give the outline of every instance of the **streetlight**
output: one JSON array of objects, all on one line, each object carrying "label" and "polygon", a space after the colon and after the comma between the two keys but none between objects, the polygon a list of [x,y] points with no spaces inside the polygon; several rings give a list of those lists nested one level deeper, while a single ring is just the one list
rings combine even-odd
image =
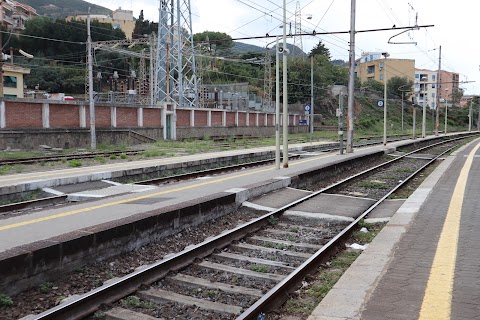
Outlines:
[{"label": "streetlight", "polygon": [[288,78],[287,69],[287,52],[288,54],[286,39],[286,0],[284,0],[283,3],[283,167],[288,169],[288,103],[287,82]]},{"label": "streetlight", "polygon": [[276,103],[275,110],[276,108],[275,123],[275,139],[276,143],[275,160],[275,165],[276,169],[280,169],[280,130],[279,132],[280,124],[280,90],[279,77],[280,79],[279,72],[279,36],[277,36],[275,41],[270,43],[266,45],[267,49],[269,45],[275,42],[276,44],[275,50],[276,52]]},{"label": "streetlight", "polygon": [[[425,138],[426,134],[426,103],[427,93],[428,95],[426,88],[427,90],[427,85],[425,82],[423,93],[424,91],[423,100],[423,105],[422,124],[422,138]],[[426,77],[421,77],[420,81],[428,81],[428,78]]]},{"label": "streetlight", "polygon": [[388,52],[382,52],[382,57],[383,55],[385,59],[383,68],[384,74],[384,101],[384,125],[383,144],[386,145],[387,143],[387,78],[386,65],[387,57],[389,57],[389,56]]}]

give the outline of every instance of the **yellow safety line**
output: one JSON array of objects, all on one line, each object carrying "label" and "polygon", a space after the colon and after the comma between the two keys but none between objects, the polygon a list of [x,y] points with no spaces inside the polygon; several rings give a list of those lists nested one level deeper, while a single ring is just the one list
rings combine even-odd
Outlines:
[{"label": "yellow safety line", "polygon": [[455,267],[457,254],[457,248],[459,236],[461,215],[465,190],[468,177],[475,154],[480,147],[480,142],[470,153],[461,171],[454,190],[440,237],[428,280],[427,285],[420,312],[419,320],[450,320]]},{"label": "yellow safety line", "polygon": [[[73,215],[120,204],[124,204],[135,201],[180,191],[191,189],[225,181],[272,170],[275,168],[270,167],[268,168],[244,173],[229,177],[206,181],[204,182],[191,185],[163,191],[155,193],[127,199],[117,201],[80,209],[65,212],[45,217],[25,221],[4,226],[0,226],[0,231],[16,228],[36,223],[55,219]],[[301,162],[293,163],[292,166],[311,161],[334,156],[336,154],[331,154],[312,158]]]}]

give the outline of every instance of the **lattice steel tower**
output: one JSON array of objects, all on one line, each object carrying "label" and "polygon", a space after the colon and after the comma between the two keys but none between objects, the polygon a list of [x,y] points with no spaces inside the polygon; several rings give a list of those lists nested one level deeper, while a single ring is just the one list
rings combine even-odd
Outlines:
[{"label": "lattice steel tower", "polygon": [[298,35],[302,33],[302,28],[301,23],[302,19],[300,2],[298,0],[296,4],[295,19],[295,26],[294,45],[300,49],[300,53],[303,57],[303,47],[302,36]]},{"label": "lattice steel tower", "polygon": [[157,53],[155,72],[155,102],[171,102],[176,101],[179,107],[197,107],[198,92],[193,40],[191,12],[190,0],[160,0]]}]

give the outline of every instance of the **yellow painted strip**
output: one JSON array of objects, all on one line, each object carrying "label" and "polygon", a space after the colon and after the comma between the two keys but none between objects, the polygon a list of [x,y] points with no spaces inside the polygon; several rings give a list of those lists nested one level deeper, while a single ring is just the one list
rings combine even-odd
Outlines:
[{"label": "yellow painted strip", "polygon": [[468,176],[475,154],[480,147],[480,142],[470,153],[461,171],[455,187],[442,230],[433,262],[419,316],[419,320],[450,320],[455,268],[460,227],[461,215],[464,196]]},{"label": "yellow painted strip", "polygon": [[[116,205],[123,204],[139,200],[158,196],[191,189],[235,179],[268,171],[275,170],[274,168],[270,167],[262,169],[235,175],[233,176],[206,181],[199,183],[177,188],[163,191],[155,193],[132,198],[111,202],[95,206],[65,212],[53,215],[21,222],[4,226],[0,226],[0,231],[7,230],[46,221],[56,219],[73,215],[87,212],[98,209],[109,207]],[[301,162],[302,163],[313,161],[320,159],[334,156],[336,154],[330,154],[317,157],[311,158]],[[292,166],[300,164],[300,163],[293,163]]]}]

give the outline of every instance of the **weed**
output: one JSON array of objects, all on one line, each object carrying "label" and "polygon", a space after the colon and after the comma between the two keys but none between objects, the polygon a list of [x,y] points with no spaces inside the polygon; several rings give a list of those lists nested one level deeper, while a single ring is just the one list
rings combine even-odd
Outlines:
[{"label": "weed", "polygon": [[70,160],[69,163],[69,167],[78,167],[82,166],[82,162],[79,160]]},{"label": "weed", "polygon": [[264,242],[263,246],[267,247],[268,248],[272,248],[280,250],[284,250],[288,248],[289,246],[284,244],[278,243],[268,242]]},{"label": "weed", "polygon": [[146,301],[141,300],[139,297],[135,296],[129,296],[121,301],[129,307],[140,308],[148,309],[152,309],[154,308],[154,304],[152,302]]},{"label": "weed", "polygon": [[331,267],[334,268],[338,269],[345,270],[351,265],[360,254],[360,252],[356,251],[343,251],[335,257],[335,258],[331,263]]},{"label": "weed", "polygon": [[274,216],[273,215],[269,217],[268,220],[269,224],[274,225],[278,224],[278,219]]},{"label": "weed", "polygon": [[396,172],[403,173],[412,173],[416,170],[414,168],[404,167],[400,167],[402,168],[398,168],[397,167]]},{"label": "weed", "polygon": [[254,264],[249,267],[250,270],[253,271],[263,273],[267,273],[269,272],[269,268],[267,266]]},{"label": "weed", "polygon": [[67,159],[63,158],[62,160],[61,158],[61,163],[65,164],[67,161]]},{"label": "weed", "polygon": [[93,314],[93,319],[105,319],[106,315],[105,313],[101,311],[98,311]]},{"label": "weed", "polygon": [[387,187],[384,183],[372,181],[365,181],[360,183],[359,182],[358,186],[361,187],[369,189],[386,189]]},{"label": "weed", "polygon": [[155,149],[150,149],[152,150],[148,150],[144,151],[143,156],[146,157],[155,157],[162,156],[166,155],[166,151]]},{"label": "weed", "polygon": [[296,240],[296,236],[290,234],[287,236],[287,240],[291,242],[297,241]]},{"label": "weed", "polygon": [[217,290],[208,290],[207,293],[208,297],[212,299],[217,297],[219,295],[219,291]]},{"label": "weed", "polygon": [[42,293],[48,293],[49,291],[53,286],[54,285],[50,282],[46,282],[42,283],[39,287],[39,291]]},{"label": "weed", "polygon": [[4,166],[0,166],[0,175],[5,175],[9,173],[9,172],[12,168],[12,166],[8,165],[2,165]]},{"label": "weed", "polygon": [[117,156],[115,155],[110,155],[109,159],[113,160],[117,159]]},{"label": "weed", "polygon": [[126,159],[128,156],[126,154],[122,153],[121,155],[120,153],[120,158],[122,159]]},{"label": "weed", "polygon": [[299,231],[299,227],[292,227],[288,230],[291,232],[298,233]]},{"label": "weed", "polygon": [[16,173],[22,173],[25,169],[25,165],[19,164],[18,164],[14,166],[14,169]]},{"label": "weed", "polygon": [[320,300],[324,298],[329,291],[331,289],[341,276],[343,272],[337,270],[337,271],[332,270],[324,272],[320,275],[320,279],[319,283],[314,284],[311,288],[307,289],[306,292],[307,293]]},{"label": "weed", "polygon": [[4,294],[0,294],[0,307],[9,307],[13,305],[13,300],[8,296]]},{"label": "weed", "polygon": [[101,156],[96,156],[94,159],[94,160],[103,164],[106,163],[106,159]]}]

